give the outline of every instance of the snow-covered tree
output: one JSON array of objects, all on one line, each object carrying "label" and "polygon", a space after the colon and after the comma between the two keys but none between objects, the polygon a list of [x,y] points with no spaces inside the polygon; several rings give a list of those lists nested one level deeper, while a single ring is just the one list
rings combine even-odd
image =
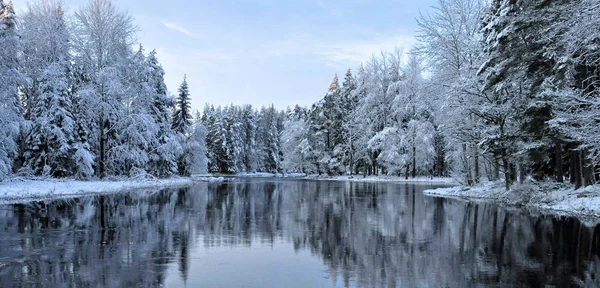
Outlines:
[{"label": "snow-covered tree", "polygon": [[18,58],[21,51],[20,39],[16,29],[16,16],[11,2],[7,4],[0,0],[0,109],[0,181],[7,177],[12,172],[13,164],[18,152],[17,138],[20,130],[20,126],[23,121],[19,96],[19,87],[26,85],[26,79],[19,69],[19,63]]},{"label": "snow-covered tree", "polygon": [[131,46],[136,28],[130,15],[120,11],[108,0],[91,0],[88,4],[76,12],[72,24],[72,42],[75,64],[86,79],[80,83],[76,90],[79,115],[73,115],[77,118],[83,118],[84,126],[90,130],[89,139],[90,146],[97,158],[96,165],[96,172],[99,177],[104,177],[107,173],[107,166],[112,174],[125,170],[118,165],[122,159],[116,158],[122,155],[119,149],[113,150],[120,141],[117,128],[123,126],[118,122],[127,118],[123,117],[125,108],[122,103],[123,94],[126,90],[127,84],[123,82],[127,77],[126,61],[131,55]]},{"label": "snow-covered tree", "polygon": [[243,167],[244,171],[249,172],[255,172],[257,168],[258,161],[256,145],[257,143],[256,136],[257,132],[256,113],[253,109],[251,105],[243,105],[241,113],[242,134],[243,148],[242,157]]},{"label": "snow-covered tree", "polygon": [[44,71],[38,82],[40,86],[37,90],[41,93],[36,98],[32,108],[32,127],[26,140],[25,166],[37,175],[60,177],[71,176],[74,171],[74,159],[70,156],[74,153],[75,133],[76,124],[73,118],[71,100],[68,94],[68,86],[67,73],[64,63],[57,62],[49,65]]},{"label": "snow-covered tree", "polygon": [[294,110],[289,112],[285,121],[284,122],[284,128],[281,134],[281,150],[284,157],[282,164],[282,168],[287,172],[300,172],[309,174],[317,172],[314,165],[316,157],[308,139],[310,138],[307,120],[307,112],[303,109],[297,106]]},{"label": "snow-covered tree", "polygon": [[24,139],[25,145],[24,157],[25,165],[24,170],[28,170],[37,175],[49,175],[63,177],[75,174],[74,160],[71,156],[73,152],[73,146],[76,142],[75,133],[76,125],[72,114],[73,110],[69,88],[70,67],[69,38],[61,1],[44,0],[30,5],[29,10],[25,13],[21,27],[24,51],[22,64],[23,70],[28,76],[30,85],[23,88],[24,115],[31,123],[31,127]]},{"label": "snow-covered tree", "polygon": [[207,131],[201,122],[196,122],[188,138],[182,134],[179,135],[186,138],[182,142],[183,150],[182,159],[180,162],[180,174],[187,176],[208,173],[208,162],[206,144],[206,139]]},{"label": "snow-covered tree", "polygon": [[191,101],[189,89],[186,76],[185,75],[183,81],[178,89],[178,95],[176,101],[176,107],[172,119],[172,129],[177,132],[183,134],[192,124],[191,106],[190,101]]},{"label": "snow-covered tree", "polygon": [[157,126],[157,134],[150,145],[150,172],[155,175],[160,176],[168,176],[177,172],[177,163],[178,153],[182,150],[178,146],[180,145],[175,134],[171,128],[171,110],[175,105],[175,100],[171,97],[167,95],[167,88],[164,81],[164,71],[158,61],[155,49],[147,57],[145,62],[146,64],[147,82],[152,104],[149,112]]},{"label": "snow-covered tree", "polygon": [[436,174],[441,175],[446,174],[448,168],[467,184],[477,183],[480,168],[478,164],[479,154],[478,146],[481,141],[480,131],[476,127],[478,118],[470,112],[478,110],[473,108],[476,101],[472,100],[473,95],[478,95],[480,86],[476,73],[482,61],[483,49],[481,42],[481,12],[485,5],[482,0],[439,0],[430,13],[421,15],[417,20],[419,27],[417,52],[428,59],[428,70],[432,74],[430,90],[435,112],[432,116],[432,122],[436,131]]},{"label": "snow-covered tree", "polygon": [[273,105],[269,107],[262,107],[258,116],[259,127],[258,132],[258,154],[260,155],[259,162],[259,167],[263,172],[278,173],[281,168],[281,159],[282,157],[280,149],[280,133],[282,121],[278,112]]}]

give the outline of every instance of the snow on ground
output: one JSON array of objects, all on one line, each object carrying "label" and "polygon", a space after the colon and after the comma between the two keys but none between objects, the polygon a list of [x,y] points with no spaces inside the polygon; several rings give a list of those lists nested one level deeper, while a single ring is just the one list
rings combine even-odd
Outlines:
[{"label": "snow on ground", "polygon": [[500,182],[490,182],[474,187],[456,187],[427,190],[423,193],[432,196],[451,197],[474,200],[485,200],[503,205],[526,208],[548,214],[583,217],[587,218],[591,217],[600,219],[600,185],[592,186],[575,190],[571,184],[549,182],[539,183],[531,183],[519,185],[515,185],[508,191],[505,190],[504,183]]},{"label": "snow on ground", "polygon": [[342,181],[369,182],[396,182],[421,183],[425,182],[428,183],[451,184],[457,184],[453,178],[439,177],[421,177],[411,178],[405,179],[404,177],[392,176],[371,176],[363,177],[362,175],[348,176],[324,176],[312,175],[304,178],[308,179],[321,180]]},{"label": "snow on ground", "polygon": [[253,172],[255,173],[239,173],[231,175],[229,176],[232,176],[242,178],[297,178],[306,177],[306,174],[302,173],[287,173],[283,174],[277,173]]},{"label": "snow on ground", "polygon": [[221,179],[210,177],[196,177],[192,178],[149,179],[131,180],[99,181],[87,181],[52,179],[31,179],[15,178],[0,183],[0,204],[5,204],[47,199],[96,194],[113,193],[118,192],[131,191],[143,189],[160,189],[164,188],[189,186],[197,182],[206,182],[223,181]]}]

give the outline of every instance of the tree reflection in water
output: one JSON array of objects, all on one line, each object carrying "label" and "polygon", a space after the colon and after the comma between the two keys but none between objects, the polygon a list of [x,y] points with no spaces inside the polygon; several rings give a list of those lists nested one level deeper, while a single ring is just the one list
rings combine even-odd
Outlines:
[{"label": "tree reflection in water", "polygon": [[[0,206],[0,287],[39,285],[53,287],[151,287],[163,285],[172,265],[183,281],[195,274],[190,255],[200,248],[209,250],[218,247],[251,247],[256,244],[284,243],[296,251],[309,251],[324,264],[331,279],[340,279],[345,286],[372,287],[419,287],[519,286],[538,287],[548,285],[562,287],[575,285],[592,287],[598,283],[599,262],[599,237],[596,228],[588,228],[576,219],[531,215],[523,211],[508,211],[493,205],[471,203],[423,196],[421,191],[429,186],[407,184],[261,180],[251,180],[219,184],[201,184],[191,188],[147,193],[118,194]],[[262,271],[263,276],[268,277],[270,271]]]}]

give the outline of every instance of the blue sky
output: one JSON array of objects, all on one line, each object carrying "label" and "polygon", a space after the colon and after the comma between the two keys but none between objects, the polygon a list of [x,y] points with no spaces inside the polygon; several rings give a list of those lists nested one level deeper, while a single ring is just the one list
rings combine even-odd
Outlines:
[{"label": "blue sky", "polygon": [[[116,6],[132,14],[140,30],[138,38],[147,51],[155,48],[166,73],[166,84],[173,94],[187,73],[194,108],[201,110],[206,102],[217,105],[240,104],[251,104],[258,107],[272,103],[280,109],[297,104],[308,106],[323,96],[334,74],[343,75],[348,67],[354,70],[374,53],[399,47],[407,51],[415,42],[414,35],[417,28],[415,18],[435,4],[437,0],[388,0],[384,1],[364,0],[204,0],[197,1],[185,0],[156,1],[152,0],[126,0],[113,2]],[[65,0],[68,10],[73,11],[86,2],[82,0]],[[27,0],[13,0],[18,12],[25,8]]]}]

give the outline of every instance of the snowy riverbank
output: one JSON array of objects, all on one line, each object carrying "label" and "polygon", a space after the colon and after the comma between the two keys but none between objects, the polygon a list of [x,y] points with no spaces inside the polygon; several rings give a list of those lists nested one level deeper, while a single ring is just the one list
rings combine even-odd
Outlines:
[{"label": "snowy riverbank", "polygon": [[510,206],[529,209],[547,214],[553,214],[569,216],[586,217],[592,217],[600,219],[600,185],[592,186],[575,190],[573,185],[562,183],[532,183],[520,185],[515,185],[508,191],[506,191],[502,182],[491,182],[474,187],[457,187],[428,190],[423,192],[427,195],[434,196],[460,198],[470,200],[482,200],[491,202],[506,206]]},{"label": "snowy riverbank", "polygon": [[223,181],[223,178],[205,177],[195,177],[191,178],[148,179],[133,180],[131,179],[126,180],[96,181],[85,181],[58,179],[33,179],[15,178],[0,183],[0,204],[14,203],[55,198],[79,196],[84,195],[109,193],[133,191],[143,189],[158,189],[189,186],[197,182],[212,182]]},{"label": "snowy riverbank", "polygon": [[388,182],[411,183],[422,183],[443,184],[454,185],[458,184],[453,178],[443,177],[418,177],[405,179],[404,177],[392,176],[371,176],[363,177],[362,175],[346,176],[337,176],[315,175],[308,175],[301,173],[288,173],[284,174],[264,173],[242,173],[231,175],[228,177],[251,178],[287,178],[311,180],[334,181],[370,182]]},{"label": "snowy riverbank", "polygon": [[452,185],[457,183],[454,178],[440,177],[421,177],[411,178],[405,179],[404,177],[390,176],[371,176],[363,177],[362,175],[348,176],[327,176],[312,175],[304,177],[305,179],[318,180],[341,181],[366,182],[387,182],[410,183],[424,183],[441,184],[445,184]]}]

